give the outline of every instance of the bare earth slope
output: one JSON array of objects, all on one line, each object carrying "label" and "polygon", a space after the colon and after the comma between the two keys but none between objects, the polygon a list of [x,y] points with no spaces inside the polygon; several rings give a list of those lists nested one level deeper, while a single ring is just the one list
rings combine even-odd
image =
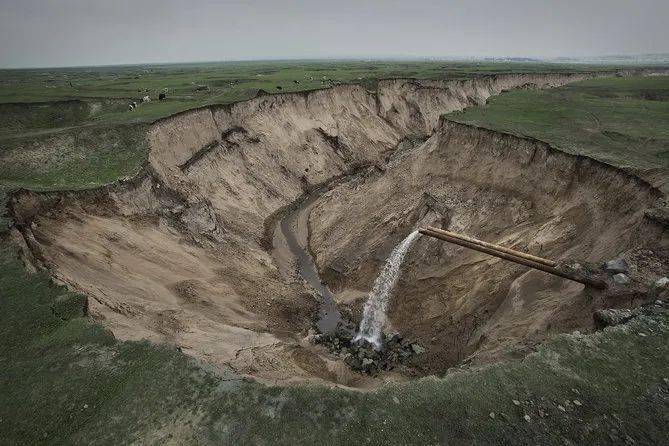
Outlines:
[{"label": "bare earth slope", "polygon": [[[484,102],[490,96],[512,88],[549,88],[591,77],[580,75],[509,75],[450,82],[391,80],[381,82],[375,94],[359,86],[342,86],[306,93],[265,96],[228,106],[193,110],[159,121],[149,131],[150,154],[146,166],[136,179],[85,192],[36,193],[23,190],[13,196],[11,206],[17,228],[30,249],[25,253],[37,267],[47,268],[54,277],[89,296],[89,312],[122,339],[144,339],[174,343],[188,353],[239,373],[278,383],[309,379],[364,386],[371,382],[349,371],[337,358],[304,340],[318,302],[312,290],[267,248],[277,217],[295,201],[318,186],[343,177],[315,206],[310,218],[310,246],[323,275],[342,301],[355,302],[368,290],[384,256],[417,222],[433,223],[559,258],[597,260],[646,244],[660,244],[666,227],[644,215],[661,194],[644,182],[600,163],[555,151],[540,143],[440,121],[441,114]],[[438,373],[472,353],[487,358],[498,358],[500,349],[540,337],[537,333],[588,326],[591,309],[602,306],[607,296],[586,294],[580,286],[422,239],[412,252],[391,316],[393,326],[429,345],[428,354],[414,365],[419,373]],[[411,149],[400,143],[407,137],[430,138]]]},{"label": "bare earth slope", "polygon": [[[589,159],[568,155],[539,142],[445,121],[425,143],[389,164],[386,170],[371,175],[363,182],[349,183],[330,191],[311,213],[311,245],[324,277],[345,301],[359,307],[385,258],[397,243],[414,228],[428,225],[441,227],[553,259],[597,262],[661,239],[664,227],[645,216],[645,210],[655,204],[661,194],[644,182],[621,171]],[[549,332],[591,327],[592,313],[597,308],[630,304],[629,299],[610,299],[579,284],[424,236],[408,254],[390,314],[393,328],[429,347],[422,368],[425,373],[437,373],[474,353],[485,360],[496,359],[520,341],[540,342]]]}]

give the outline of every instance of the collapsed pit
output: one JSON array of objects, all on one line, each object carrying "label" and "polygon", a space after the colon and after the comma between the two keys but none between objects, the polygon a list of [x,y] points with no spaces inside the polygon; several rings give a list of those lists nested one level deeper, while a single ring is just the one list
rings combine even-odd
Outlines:
[{"label": "collapsed pit", "polygon": [[418,239],[407,256],[389,311],[389,329],[425,348],[408,363],[373,378],[352,371],[341,358],[307,338],[319,311],[318,292],[298,274],[280,223],[295,211],[296,238],[313,260],[319,277],[325,282],[342,314],[358,324],[362,305],[378,271],[393,247],[416,227],[429,225],[465,233],[554,259],[599,261],[659,240],[665,228],[645,215],[661,194],[637,178],[591,159],[565,154],[541,142],[441,120],[441,114],[484,102],[490,96],[512,88],[554,87],[595,75],[509,75],[450,82],[393,80],[380,82],[376,93],[355,85],[312,92],[265,96],[228,106],[193,110],[154,123],[149,133],[150,154],[138,176],[91,191],[41,193],[19,191],[9,205],[25,244],[27,260],[89,298],[89,312],[121,339],[175,343],[185,353],[273,384],[310,380],[360,387],[429,374],[439,374],[464,361],[491,362],[525,350],[551,333],[591,327],[594,309],[630,303],[613,301],[583,286],[425,237]]}]

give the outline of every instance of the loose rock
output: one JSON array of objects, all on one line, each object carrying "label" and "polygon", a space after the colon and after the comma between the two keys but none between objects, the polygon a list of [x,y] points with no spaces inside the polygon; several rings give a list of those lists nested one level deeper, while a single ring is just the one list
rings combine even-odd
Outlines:
[{"label": "loose rock", "polygon": [[593,317],[595,324],[598,328],[602,328],[610,326],[615,326],[623,323],[629,320],[633,317],[632,311],[628,309],[607,309],[603,310],[597,310],[593,315]]},{"label": "loose rock", "polygon": [[640,315],[665,314],[669,311],[669,303],[663,300],[659,300],[652,304],[644,305],[631,309],[606,309],[598,310],[593,313],[593,317],[596,327],[600,329],[609,326],[615,326],[626,322]]},{"label": "loose rock", "polygon": [[630,281],[629,277],[623,273],[617,273],[619,274],[615,274],[612,278],[615,283],[620,284],[628,284]]},{"label": "loose rock", "polygon": [[629,271],[629,267],[626,261],[621,258],[616,259],[608,261],[604,263],[603,267],[606,271],[614,273],[626,273]]},{"label": "loose rock", "polygon": [[662,289],[665,288],[669,286],[669,278],[667,277],[663,277],[654,282],[653,286],[658,289]]},{"label": "loose rock", "polygon": [[413,351],[417,354],[420,354],[425,352],[426,350],[421,345],[417,344],[412,344],[411,347]]}]

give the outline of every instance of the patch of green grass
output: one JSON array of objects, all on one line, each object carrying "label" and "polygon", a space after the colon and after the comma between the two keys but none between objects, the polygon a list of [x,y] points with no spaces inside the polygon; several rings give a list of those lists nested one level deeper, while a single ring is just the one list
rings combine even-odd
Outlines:
[{"label": "patch of green grass", "polygon": [[487,105],[468,109],[462,112],[449,115],[448,119],[515,134],[540,139],[569,152],[583,154],[622,168],[627,168],[650,178],[666,176],[669,170],[669,76],[658,77],[604,78],[585,81],[550,90],[522,90],[509,92],[490,99]]},{"label": "patch of green grass", "polygon": [[79,100],[72,100],[68,101],[35,103],[0,104],[0,134],[8,136],[20,134],[34,130],[57,127],[64,127],[76,125],[86,120],[90,116],[91,112],[87,103]]},{"label": "patch of green grass", "polygon": [[137,172],[147,155],[146,125],[95,126],[83,127],[6,140],[0,148],[0,186],[11,187],[27,187],[35,189],[77,189],[98,186],[125,176],[130,176]]}]

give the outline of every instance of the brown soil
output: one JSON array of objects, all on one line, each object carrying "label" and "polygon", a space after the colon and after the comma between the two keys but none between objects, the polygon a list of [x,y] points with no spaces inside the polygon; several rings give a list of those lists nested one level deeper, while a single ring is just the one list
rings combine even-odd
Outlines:
[{"label": "brown soil", "polygon": [[[362,387],[429,373],[439,374],[463,360],[492,361],[546,338],[547,333],[590,328],[594,308],[624,305],[605,293],[583,290],[583,286],[423,237],[409,254],[390,312],[392,328],[428,347],[410,367],[371,379],[354,373],[336,357],[305,339],[319,306],[314,292],[300,277],[277,239],[275,249],[267,248],[280,218],[296,200],[335,178],[341,178],[310,208],[308,244],[322,275],[344,308],[357,315],[386,254],[418,224],[436,225],[553,258],[599,261],[642,248],[662,252],[666,227],[644,213],[661,195],[651,185],[599,162],[558,152],[542,143],[440,120],[441,114],[484,102],[488,97],[513,88],[548,88],[591,77],[587,75],[509,75],[450,82],[383,80],[375,93],[353,85],[306,93],[263,96],[230,106],[192,110],[155,123],[149,132],[150,154],[144,170],[134,179],[91,191],[42,193],[19,191],[9,205],[36,266],[48,269],[54,278],[87,295],[92,316],[112,330],[118,338],[172,343],[193,356],[265,381],[279,384],[308,380]],[[649,262],[643,277],[654,277],[658,263]],[[407,143],[407,137],[419,137],[425,142]]]}]

